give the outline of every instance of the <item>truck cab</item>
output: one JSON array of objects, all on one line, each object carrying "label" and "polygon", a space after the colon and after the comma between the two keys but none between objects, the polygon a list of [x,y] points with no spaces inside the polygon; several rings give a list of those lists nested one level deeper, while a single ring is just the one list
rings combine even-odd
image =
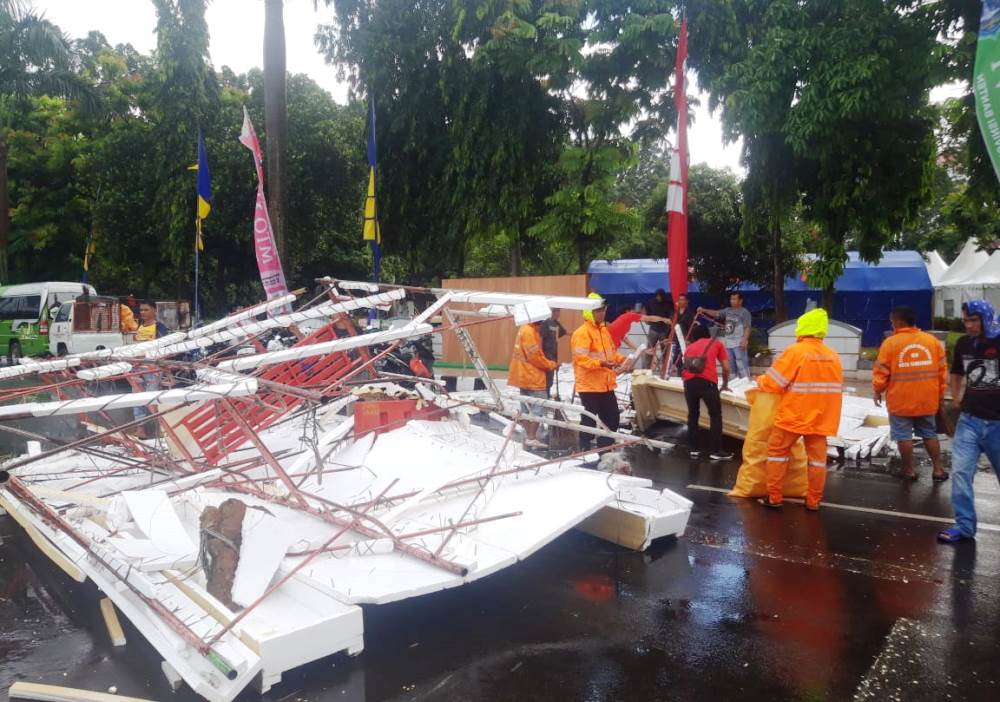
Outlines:
[{"label": "truck cab", "polygon": [[59,308],[54,320],[49,329],[49,351],[54,357],[118,347],[134,341],[134,333],[122,333],[120,315],[120,302],[114,297],[86,296],[62,304]]}]

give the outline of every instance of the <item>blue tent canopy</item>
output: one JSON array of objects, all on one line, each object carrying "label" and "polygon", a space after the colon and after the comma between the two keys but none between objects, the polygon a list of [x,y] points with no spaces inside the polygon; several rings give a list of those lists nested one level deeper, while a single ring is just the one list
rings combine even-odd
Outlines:
[{"label": "blue tent canopy", "polygon": [[[922,257],[917,251],[886,251],[878,264],[869,264],[861,260],[858,252],[849,252],[849,259],[844,272],[836,282],[832,317],[863,329],[863,345],[878,346],[889,327],[888,316],[891,309],[898,305],[909,305],[915,310],[919,326],[926,329],[931,327],[933,288]],[[623,307],[647,300],[659,287],[669,291],[669,267],[666,259],[627,259],[615,261],[593,260],[588,269],[590,288],[608,299],[614,314]],[[799,316],[810,303],[819,304],[822,291],[809,287],[800,276],[785,278],[786,305],[790,316]],[[753,284],[743,283],[734,288],[744,294],[746,305],[758,318],[754,323],[764,327],[771,324],[758,316],[774,309],[773,293]],[[722,301],[706,294],[696,280],[689,284],[689,296],[693,305],[710,306],[725,306]]]}]

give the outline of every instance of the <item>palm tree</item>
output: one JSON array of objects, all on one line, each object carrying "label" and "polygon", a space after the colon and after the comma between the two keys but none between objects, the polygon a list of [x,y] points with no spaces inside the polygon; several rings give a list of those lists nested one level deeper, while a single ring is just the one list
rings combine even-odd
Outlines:
[{"label": "palm tree", "polygon": [[0,284],[8,280],[7,250],[10,240],[11,228],[7,170],[8,148],[7,137],[18,108],[31,97],[42,95],[77,97],[90,94],[70,67],[70,42],[60,29],[35,11],[22,0],[0,0]]},{"label": "palm tree", "polygon": [[286,52],[283,19],[283,0],[265,0],[264,54],[263,58],[267,179],[269,208],[278,254],[287,270],[291,262],[287,260],[285,232],[288,184],[287,179],[287,144],[288,138],[286,76]]}]

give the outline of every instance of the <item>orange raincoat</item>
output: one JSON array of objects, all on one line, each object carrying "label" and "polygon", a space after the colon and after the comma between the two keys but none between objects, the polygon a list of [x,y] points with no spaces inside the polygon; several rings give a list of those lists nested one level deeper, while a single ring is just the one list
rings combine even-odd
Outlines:
[{"label": "orange raincoat", "polygon": [[903,327],[882,342],[873,372],[873,388],[876,393],[887,393],[887,407],[890,414],[905,417],[920,417],[936,415],[947,385],[947,366],[943,346],[935,337],[914,327]]},{"label": "orange raincoat", "polygon": [[764,375],[758,376],[758,386],[764,392],[783,394],[774,419],[775,426],[798,435],[834,436],[838,431],[842,406],[843,378],[842,366],[838,354],[824,344],[821,339],[809,336],[801,338],[782,353]]},{"label": "orange raincoat", "polygon": [[605,324],[599,325],[588,319],[580,327],[575,330],[571,338],[571,347],[577,392],[604,392],[613,391],[617,386],[614,370],[600,366],[602,361],[609,361],[619,365],[626,360],[618,351]]},{"label": "orange raincoat", "polygon": [[129,333],[136,332],[138,328],[138,325],[134,317],[132,310],[126,305],[120,303],[120,328],[123,333]]},{"label": "orange raincoat", "polygon": [[559,366],[556,362],[545,357],[541,347],[540,333],[534,324],[526,324],[519,328],[510,364],[508,379],[509,384],[523,390],[547,390],[546,371],[553,371]]}]

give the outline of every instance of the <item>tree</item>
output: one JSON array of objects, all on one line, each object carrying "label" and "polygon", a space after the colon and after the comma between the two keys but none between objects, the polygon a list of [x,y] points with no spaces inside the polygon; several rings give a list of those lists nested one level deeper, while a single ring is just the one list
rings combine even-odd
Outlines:
[{"label": "tree", "polygon": [[20,0],[0,0],[0,284],[8,280],[8,250],[11,232],[9,186],[7,168],[9,153],[8,141],[10,125],[18,111],[25,109],[31,97],[45,95],[71,97],[89,97],[89,93],[70,68],[70,48],[68,40],[56,26],[32,10]]},{"label": "tree", "polygon": [[81,269],[83,248],[80,244],[86,237],[89,219],[89,200],[84,181],[78,177],[78,166],[85,156],[86,142],[78,137],[86,126],[76,109],[64,98],[36,97],[23,104],[7,132],[10,153],[8,163],[12,200],[16,204],[11,210],[11,236],[8,254],[16,282],[36,280],[77,280]]},{"label": "tree", "polygon": [[674,118],[674,107],[664,83],[673,61],[677,28],[670,1],[649,0],[626,7],[612,0],[543,3],[433,0],[332,0],[335,23],[320,27],[317,38],[327,57],[351,77],[356,92],[374,95],[378,108],[380,157],[393,166],[381,169],[382,221],[387,251],[403,254],[412,276],[429,278],[465,270],[467,252],[507,252],[508,271],[585,269],[590,259],[632,230],[637,212],[614,198],[618,173],[633,162],[636,144],[661,138]]},{"label": "tree", "polygon": [[745,135],[749,182],[768,218],[780,224],[784,212],[801,198],[806,218],[821,226],[822,235],[814,244],[819,257],[809,272],[811,280],[825,290],[828,305],[832,300],[832,285],[843,270],[848,244],[855,246],[866,260],[877,261],[883,248],[904,223],[915,216],[926,197],[934,154],[933,114],[927,105],[927,94],[935,78],[935,33],[933,23],[909,1],[853,0],[789,0],[726,2],[705,2],[692,20],[692,55],[701,57],[694,62],[711,90],[730,132]]},{"label": "tree", "polygon": [[994,208],[1000,204],[1000,187],[977,122],[974,96],[971,89],[971,80],[975,59],[982,8],[981,0],[941,0],[921,7],[939,36],[937,56],[941,59],[936,68],[936,84],[966,83],[966,93],[959,98],[950,100],[947,106],[943,127],[944,142],[943,149],[951,165],[961,169],[968,181],[965,196],[969,198],[971,207],[989,206]]},{"label": "tree", "polygon": [[[155,69],[149,87],[153,99],[148,106],[147,116],[152,124],[152,153],[148,155],[157,168],[156,188],[152,203],[158,230],[169,244],[170,265],[179,270],[193,270],[195,197],[189,167],[196,160],[198,131],[206,125],[218,109],[219,84],[211,65],[208,51],[209,37],[205,14],[207,0],[153,0],[157,15],[157,44]],[[190,295],[192,274],[175,277],[174,296],[180,298]]]},{"label": "tree", "polygon": [[636,223],[638,213],[613,197],[617,175],[635,163],[636,146],[661,140],[676,116],[672,97],[666,89],[666,78],[672,66],[679,26],[672,12],[675,3],[650,0],[629,5],[611,0],[592,0],[576,3],[507,3],[483,49],[498,55],[498,61],[523,62],[545,78],[549,91],[561,101],[566,122],[568,143],[559,163],[559,188],[545,200],[547,207],[539,221],[529,231],[543,237],[550,247],[557,241],[571,241],[578,273],[586,270],[591,258],[617,240],[628,236]]},{"label": "tree", "polygon": [[275,241],[281,261],[286,261],[286,215],[289,191],[287,158],[288,152],[288,120],[285,35],[283,20],[283,0],[265,0],[264,54],[263,58],[265,105],[265,117],[268,208],[275,236]]},{"label": "tree", "polygon": [[996,248],[996,242],[1000,241],[1000,212],[988,202],[981,199],[980,194],[958,170],[954,171],[941,165],[935,165],[931,200],[921,211],[918,218],[903,229],[891,244],[891,248],[927,252],[936,250],[948,260],[957,256],[966,241],[976,239],[981,247],[988,249]]}]

